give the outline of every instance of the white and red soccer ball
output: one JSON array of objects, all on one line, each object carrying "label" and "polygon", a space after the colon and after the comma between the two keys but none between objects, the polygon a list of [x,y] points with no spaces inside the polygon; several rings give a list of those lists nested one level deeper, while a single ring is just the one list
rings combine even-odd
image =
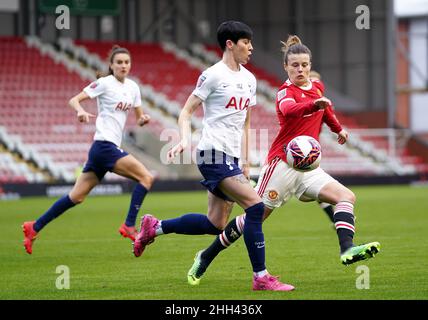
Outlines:
[{"label": "white and red soccer ball", "polygon": [[321,147],[318,141],[312,137],[303,135],[293,138],[288,144],[285,149],[286,156],[288,165],[296,170],[304,172],[310,171],[316,169],[319,165],[321,161]]}]

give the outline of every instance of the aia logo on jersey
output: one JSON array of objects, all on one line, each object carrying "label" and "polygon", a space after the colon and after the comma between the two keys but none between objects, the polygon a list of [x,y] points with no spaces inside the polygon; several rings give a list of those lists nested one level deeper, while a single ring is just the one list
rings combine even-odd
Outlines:
[{"label": "aia logo on jersey", "polygon": [[130,104],[119,102],[115,108],[116,111],[122,111],[126,112],[127,111],[131,108],[131,104]]},{"label": "aia logo on jersey", "polygon": [[242,98],[243,97],[239,98],[239,102],[235,97],[232,97],[229,101],[225,108],[227,109],[229,108],[233,108],[236,110],[243,110],[248,108],[250,103],[250,99],[248,98],[247,98],[244,103],[244,99]]}]

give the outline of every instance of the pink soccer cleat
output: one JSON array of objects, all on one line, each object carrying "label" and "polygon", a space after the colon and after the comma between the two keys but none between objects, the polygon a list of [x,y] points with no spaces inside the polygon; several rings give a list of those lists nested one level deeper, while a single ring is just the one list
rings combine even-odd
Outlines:
[{"label": "pink soccer cleat", "polygon": [[24,222],[23,226],[22,227],[24,234],[24,245],[25,249],[28,254],[32,254],[32,245],[33,243],[36,239],[37,233],[34,229],[33,227],[35,223],[35,221],[30,221],[28,222]]},{"label": "pink soccer cleat", "polygon": [[145,247],[153,242],[156,235],[156,227],[160,221],[152,215],[144,215],[141,220],[140,231],[137,235],[134,243],[133,244],[133,251],[135,256],[137,257],[141,256],[144,251]]},{"label": "pink soccer cleat", "polygon": [[119,229],[119,232],[123,237],[131,239],[134,243],[137,233],[137,231],[135,227],[134,226],[130,227],[123,223]]},{"label": "pink soccer cleat", "polygon": [[267,274],[264,276],[260,277],[254,276],[253,281],[253,290],[258,291],[258,290],[275,291],[291,291],[295,289],[295,287],[291,285],[279,282],[279,277],[270,275],[271,274]]}]

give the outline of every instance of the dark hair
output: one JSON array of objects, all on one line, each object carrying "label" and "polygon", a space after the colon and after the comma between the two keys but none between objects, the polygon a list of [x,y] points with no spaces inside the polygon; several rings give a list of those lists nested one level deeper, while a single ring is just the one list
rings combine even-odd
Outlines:
[{"label": "dark hair", "polygon": [[[114,45],[110,51],[109,53],[108,60],[110,64],[112,64],[114,60],[115,55],[118,54],[123,53],[127,54],[131,57],[129,50],[123,47],[121,47],[118,45]],[[98,70],[96,77],[98,78],[103,77],[110,75],[113,75],[113,70],[112,70],[109,65],[108,69],[108,73],[99,72]]]},{"label": "dark hair", "polygon": [[229,40],[233,41],[235,44],[241,39],[246,39],[251,40],[253,36],[253,33],[250,27],[244,23],[239,21],[227,21],[222,23],[221,23],[217,30],[217,39],[220,47],[224,52],[226,45],[226,41]]},{"label": "dark hair", "polygon": [[302,43],[299,37],[295,35],[289,35],[287,41],[285,42],[281,41],[282,46],[281,50],[284,54],[284,63],[288,65],[288,56],[291,54],[300,54],[304,53],[309,55],[310,61],[312,60],[312,54],[310,50],[306,45],[302,44]]}]

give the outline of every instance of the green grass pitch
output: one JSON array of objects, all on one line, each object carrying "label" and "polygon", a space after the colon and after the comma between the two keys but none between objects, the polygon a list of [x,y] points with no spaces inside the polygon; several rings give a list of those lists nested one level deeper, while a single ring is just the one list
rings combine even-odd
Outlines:
[{"label": "green grass pitch", "polygon": [[[428,189],[424,187],[396,186],[352,187],[357,196],[355,244],[378,240],[381,244],[381,251],[375,258],[346,267],[340,264],[336,234],[323,211],[314,203],[302,203],[294,200],[274,212],[264,225],[267,267],[272,274],[280,275],[282,280],[297,286],[294,292],[252,292],[251,287],[251,269],[243,238],[217,257],[197,287],[187,285],[186,274],[192,263],[195,252],[209,244],[214,237],[207,235],[201,236],[167,235],[159,237],[146,250],[142,257],[136,259],[132,253],[131,242],[119,236],[118,229],[125,217],[130,196],[88,197],[85,203],[72,209],[46,227],[35,242],[33,255],[27,255],[22,245],[21,222],[35,219],[56,200],[44,197],[0,202],[0,299],[133,299],[188,300],[233,299],[243,300],[358,299],[428,299],[428,293]],[[149,193],[143,206],[142,213],[151,213],[162,219],[172,218],[187,212],[206,212],[206,192]],[[61,264],[70,269],[70,289],[56,289],[56,281],[62,274],[55,271]],[[361,273],[357,273],[357,266],[368,266],[369,289],[358,289],[356,284]],[[242,209],[235,207],[232,216],[240,214]]]}]

